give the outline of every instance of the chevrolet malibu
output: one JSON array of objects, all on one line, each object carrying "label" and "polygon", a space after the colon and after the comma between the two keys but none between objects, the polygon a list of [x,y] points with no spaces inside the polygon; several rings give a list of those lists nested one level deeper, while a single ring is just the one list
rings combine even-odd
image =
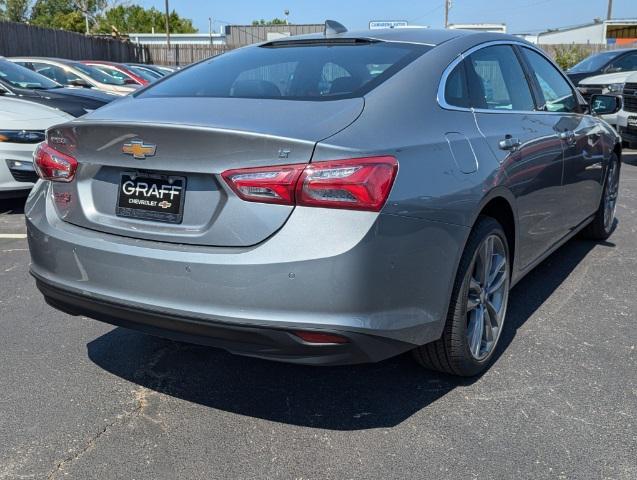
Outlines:
[{"label": "chevrolet malibu", "polygon": [[34,156],[40,180],[29,197],[26,212],[33,275],[48,304],[60,310],[170,338],[219,347],[236,354],[315,365],[375,362],[410,350],[424,367],[464,376],[479,374],[492,362],[506,319],[510,288],[553,251],[580,232],[593,239],[606,239],[614,229],[621,154],[620,137],[597,115],[619,109],[617,97],[594,95],[588,105],[561,71],[537,48],[514,37],[485,33],[412,29],[353,33],[329,23],[324,34],[280,39],[234,51],[196,64],[79,119],[50,128]]}]

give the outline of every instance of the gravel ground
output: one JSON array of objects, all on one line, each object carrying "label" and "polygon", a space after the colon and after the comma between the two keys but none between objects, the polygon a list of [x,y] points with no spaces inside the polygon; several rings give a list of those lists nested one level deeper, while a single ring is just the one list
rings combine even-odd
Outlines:
[{"label": "gravel ground", "polygon": [[619,227],[607,243],[571,240],[513,289],[508,317],[496,364],[481,378],[464,381],[420,370],[407,355],[373,365],[327,368],[293,366],[233,356],[215,349],[172,342],[55,311],[45,304],[28,274],[29,263],[21,201],[0,201],[0,479],[99,479],[332,478],[539,479],[544,478],[637,480],[637,312],[637,152],[625,157],[618,213]]}]

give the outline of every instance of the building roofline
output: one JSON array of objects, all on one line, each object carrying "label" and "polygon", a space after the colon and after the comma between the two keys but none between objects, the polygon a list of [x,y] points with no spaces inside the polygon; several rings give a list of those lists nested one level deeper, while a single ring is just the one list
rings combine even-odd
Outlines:
[{"label": "building roofline", "polygon": [[604,20],[597,22],[593,21],[585,24],[581,24],[569,27],[559,28],[544,31],[537,34],[539,38],[539,36],[550,34],[566,32],[579,29],[598,25],[619,24],[637,25],[637,19],[614,19],[610,20]]}]

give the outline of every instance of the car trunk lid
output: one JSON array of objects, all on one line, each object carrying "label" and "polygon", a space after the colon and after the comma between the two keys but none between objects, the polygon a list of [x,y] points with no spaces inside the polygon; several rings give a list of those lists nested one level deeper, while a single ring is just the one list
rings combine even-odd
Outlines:
[{"label": "car trunk lid", "polygon": [[[54,148],[70,151],[79,163],[75,181],[70,183],[52,183],[54,201],[61,218],[72,224],[108,233],[150,240],[210,246],[243,247],[257,244],[276,232],[286,221],[292,210],[291,206],[249,202],[239,199],[219,176],[227,169],[305,163],[310,162],[315,143],[334,134],[351,124],[363,110],[363,100],[359,98],[326,102],[209,98],[122,99],[76,121],[51,130],[47,138]],[[122,203],[123,190],[133,193],[135,204]],[[184,191],[179,195],[169,193],[180,189]]]}]

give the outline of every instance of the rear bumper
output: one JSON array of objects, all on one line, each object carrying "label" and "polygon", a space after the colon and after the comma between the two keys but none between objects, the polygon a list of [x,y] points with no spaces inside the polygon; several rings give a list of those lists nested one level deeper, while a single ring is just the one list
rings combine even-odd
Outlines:
[{"label": "rear bumper", "polygon": [[272,328],[236,325],[168,314],[157,311],[147,310],[104,301],[60,289],[36,278],[37,286],[44,296],[48,304],[57,309],[72,315],[82,315],[114,325],[137,330],[148,334],[179,341],[221,348],[231,353],[277,361],[315,365],[336,365],[375,362],[395,355],[413,348],[411,344],[375,336],[351,332],[321,329],[320,332],[335,333],[345,336],[349,341],[343,344],[313,344],[305,342],[287,330]]},{"label": "rear bumper", "polygon": [[[25,209],[29,245],[32,259],[31,271],[48,301],[58,308],[112,323],[187,341],[219,346],[233,352],[264,358],[314,364],[350,363],[380,360],[441,337],[455,271],[469,228],[392,215],[297,207],[280,231],[257,246],[246,248],[220,248],[147,241],[103,233],[71,225],[58,217],[46,182],[40,182],[32,191]],[[343,346],[306,345],[288,333],[292,330],[317,330],[339,334],[351,340]]]}]

